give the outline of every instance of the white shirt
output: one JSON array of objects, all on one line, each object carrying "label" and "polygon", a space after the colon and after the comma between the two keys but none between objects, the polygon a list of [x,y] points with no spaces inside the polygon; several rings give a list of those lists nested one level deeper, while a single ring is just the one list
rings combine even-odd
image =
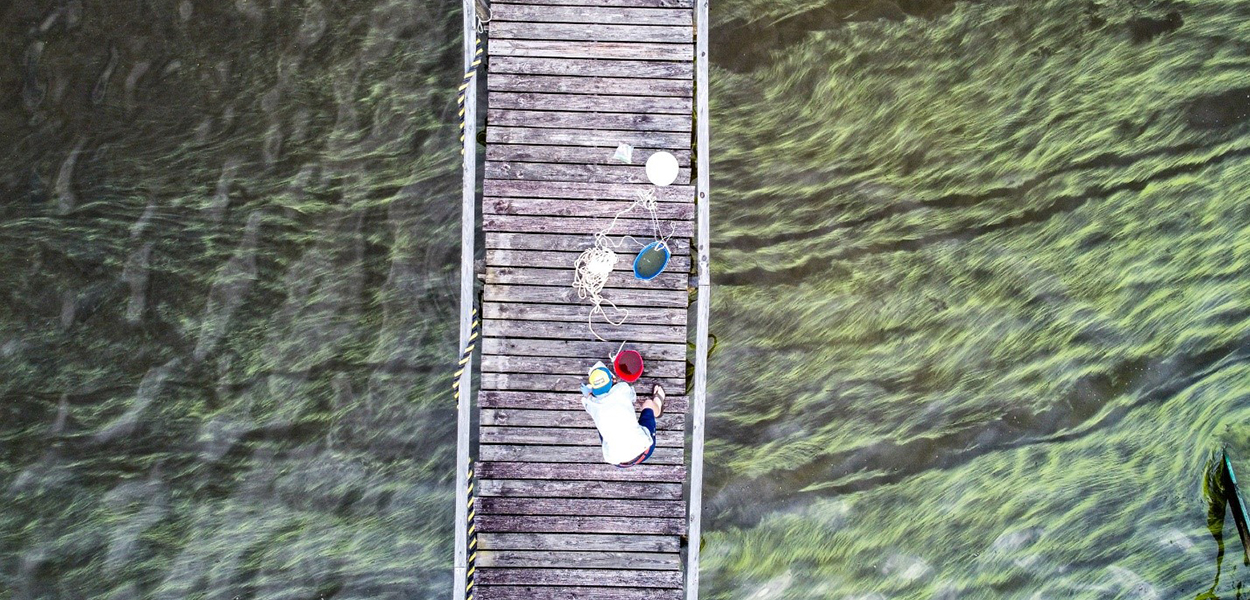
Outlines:
[{"label": "white shirt", "polygon": [[603,440],[602,449],[604,460],[612,465],[632,461],[652,446],[652,437],[649,431],[638,423],[634,407],[636,395],[631,385],[625,382],[617,382],[608,393],[601,396],[588,395],[583,397],[583,406],[591,416]]}]

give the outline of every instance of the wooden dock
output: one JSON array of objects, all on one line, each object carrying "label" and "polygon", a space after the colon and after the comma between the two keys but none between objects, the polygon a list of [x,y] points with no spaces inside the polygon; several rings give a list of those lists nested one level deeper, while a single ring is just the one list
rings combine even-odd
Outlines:
[{"label": "wooden dock", "polygon": [[[485,67],[486,147],[480,205],[485,249],[480,378],[475,408],[462,403],[458,453],[462,466],[475,453],[477,550],[473,594],[482,600],[613,599],[696,599],[707,333],[707,233],[706,0],[495,0],[491,6]],[[622,341],[643,355],[646,373],[635,385],[640,405],[656,382],[669,393],[658,423],[657,450],[645,463],[625,470],[604,463],[593,422],[583,409],[578,388],[591,364],[608,359]],[[572,289],[575,258],[593,244],[593,236],[648,189],[657,195],[656,217],[673,253],[665,272],[649,282],[634,278],[630,265],[641,244],[626,239],[602,296],[629,312],[626,323],[616,327],[596,317],[594,330],[608,342],[596,340],[587,326],[588,303]],[[462,264],[462,342],[468,335],[467,307],[473,303],[473,203],[477,203],[474,135],[465,140],[465,255]],[[657,150],[674,154],[680,166],[677,182],[659,188],[648,181],[643,164]],[[648,242],[654,230],[651,216],[637,208],[617,219],[612,238],[631,235]],[[458,511],[455,599],[464,598],[465,545],[463,505]],[[472,57],[473,4],[465,2],[466,62]],[[634,147],[631,165],[613,158],[620,143]],[[688,331],[692,298],[696,298],[694,351]],[[466,118],[474,124],[476,100],[470,97]],[[693,381],[688,381],[688,359],[694,362]]]}]

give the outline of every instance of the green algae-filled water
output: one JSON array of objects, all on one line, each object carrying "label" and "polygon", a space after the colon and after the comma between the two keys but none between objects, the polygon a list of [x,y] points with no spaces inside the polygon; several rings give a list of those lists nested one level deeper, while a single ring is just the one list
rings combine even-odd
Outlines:
[{"label": "green algae-filled water", "polygon": [[[1241,471],[1250,465],[1250,1],[1006,0],[1001,2],[712,0],[714,290],[702,592],[709,599],[1237,598],[1248,573],[1233,525],[1203,491],[1213,453],[1226,444]],[[0,5],[0,483],[0,599],[427,599],[450,594],[455,423],[446,374],[456,352],[459,191],[454,96],[460,65],[460,2],[448,0],[26,0]]]}]

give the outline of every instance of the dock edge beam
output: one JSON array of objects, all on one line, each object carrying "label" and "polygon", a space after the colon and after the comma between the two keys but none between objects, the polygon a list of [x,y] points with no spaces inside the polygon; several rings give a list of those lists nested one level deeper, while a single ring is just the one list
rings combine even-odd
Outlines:
[{"label": "dock edge beam", "polygon": [[[476,197],[476,94],[477,80],[476,75],[465,91],[465,133],[463,142],[461,244],[459,348],[465,348],[470,334],[474,301],[475,274],[474,269]],[[455,501],[453,591],[453,600],[464,600],[466,596],[467,551],[467,503],[465,497],[468,481],[472,394],[472,361],[471,356],[460,377],[461,400],[458,405],[455,485],[454,494]],[[476,8],[473,0],[463,0],[463,50],[465,72],[470,68],[476,54]]]},{"label": "dock edge beam", "polygon": [[697,600],[699,596],[699,560],[701,541],[701,523],[704,431],[710,302],[710,261],[709,257],[710,237],[709,190],[710,180],[708,100],[709,96],[708,81],[708,18],[709,0],[696,0],[696,45],[695,50],[696,86],[697,234],[698,272],[696,306],[695,368],[691,428],[691,448],[690,489],[688,505],[688,541],[685,591],[687,600]]}]

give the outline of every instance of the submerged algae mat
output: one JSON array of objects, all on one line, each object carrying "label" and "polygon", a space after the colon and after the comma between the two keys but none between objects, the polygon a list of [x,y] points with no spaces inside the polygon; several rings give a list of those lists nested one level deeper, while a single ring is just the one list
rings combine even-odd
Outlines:
[{"label": "submerged algae mat", "polygon": [[0,72],[0,191],[0,569],[0,599],[429,598],[451,589],[455,417],[449,382],[456,351],[460,184],[454,103],[460,60],[460,2],[199,2],[57,1],[14,3],[0,8],[0,42],[7,50]]},{"label": "submerged algae mat", "polygon": [[[703,580],[705,598],[1125,598],[1234,597],[1245,570],[1233,525],[1209,517],[1203,482],[1215,449],[1228,443],[1241,473],[1250,470],[1247,205],[1250,2],[778,2],[713,0],[714,294]],[[0,540],[0,598],[429,598],[450,590],[454,420],[444,371],[455,358],[459,183],[453,101],[460,63],[458,2],[180,1],[129,3],[47,0],[0,9],[4,60],[0,166]],[[1217,583],[1217,537],[1226,551]]]},{"label": "submerged algae mat", "polygon": [[[1231,599],[1246,577],[1232,519],[1222,534],[1230,546],[1215,588],[1218,546],[1208,526],[1203,472],[1222,443],[1250,462],[1250,169],[1250,64],[1245,57],[1250,2],[1050,2],[988,3],[832,3],[724,3],[713,28],[726,40],[745,40],[766,31],[787,46],[736,52],[722,46],[712,76],[715,297],[712,322],[720,343],[711,365],[704,587],[709,598],[1192,598],[1204,592]],[[856,21],[872,10],[884,18]]]}]

